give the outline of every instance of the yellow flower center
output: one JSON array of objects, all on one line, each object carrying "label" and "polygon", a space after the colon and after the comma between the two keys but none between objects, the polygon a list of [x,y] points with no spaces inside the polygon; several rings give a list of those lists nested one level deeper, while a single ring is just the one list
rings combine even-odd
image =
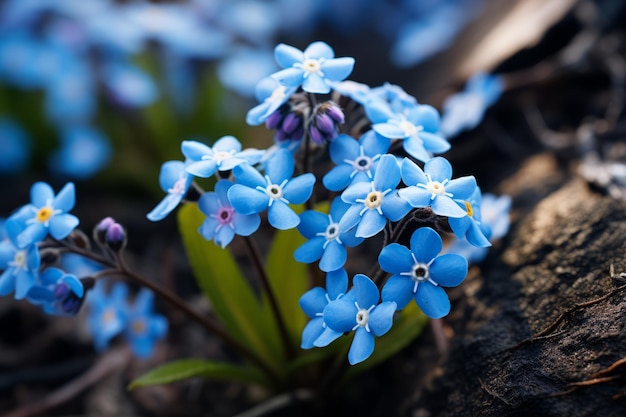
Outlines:
[{"label": "yellow flower center", "polygon": [[137,334],[141,334],[145,332],[147,327],[145,321],[141,319],[138,319],[133,321],[132,325],[132,329],[133,333]]},{"label": "yellow flower center", "polygon": [[382,204],[384,196],[382,192],[378,191],[372,191],[366,197],[364,202],[365,206],[371,209],[375,209],[377,208]]},{"label": "yellow flower center", "polygon": [[468,201],[464,201],[467,213],[469,217],[472,217],[473,215],[473,210],[472,206]]},{"label": "yellow flower center", "polygon": [[52,217],[54,212],[52,208],[47,206],[46,206],[39,209],[36,214],[36,219],[37,221],[42,223],[46,222]]},{"label": "yellow flower center", "polygon": [[303,70],[309,73],[315,73],[320,71],[321,67],[319,60],[315,59],[307,59],[303,62],[302,66]]}]

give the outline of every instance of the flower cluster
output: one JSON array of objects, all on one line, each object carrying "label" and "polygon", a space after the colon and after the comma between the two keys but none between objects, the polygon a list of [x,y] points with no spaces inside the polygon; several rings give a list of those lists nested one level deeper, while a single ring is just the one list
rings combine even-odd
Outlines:
[{"label": "flower cluster", "polygon": [[[302,348],[324,347],[349,331],[356,331],[348,359],[352,365],[369,358],[374,349],[374,338],[385,334],[391,329],[396,311],[402,310],[412,298],[428,317],[441,318],[449,313],[451,306],[444,288],[458,286],[468,274],[468,259],[456,253],[441,254],[445,241],[460,240],[478,248],[490,247],[491,228],[481,220],[481,191],[473,175],[454,178],[451,162],[439,155],[451,147],[441,131],[439,113],[431,106],[420,103],[398,86],[387,84],[374,88],[347,80],[354,66],[354,59],[347,57],[336,58],[333,49],[323,41],[311,43],[304,51],[282,44],[275,48],[275,58],[281,69],[259,83],[257,96],[260,103],[248,112],[247,121],[254,126],[263,123],[275,131],[275,144],[266,150],[242,149],[241,142],[229,136],[217,140],[212,147],[196,141],[184,141],[181,148],[185,161],[167,161],[161,168],[160,185],[167,195],[147,216],[152,220],[161,220],[182,201],[195,201],[206,218],[198,232],[224,249],[236,235],[248,238],[261,226],[261,215],[266,215],[269,225],[280,230],[296,228],[307,241],[293,252],[294,259],[305,264],[319,261],[319,269],[327,274],[326,289],[316,285],[301,297],[300,305],[310,320],[302,335]],[[373,277],[364,276],[360,265],[349,289],[346,265],[351,249],[382,233],[386,242],[378,255],[377,272]],[[363,133],[358,137],[351,136],[352,126],[346,126],[343,111],[332,99],[320,103],[319,98],[331,92],[333,98],[345,96],[360,106],[367,119],[359,121]],[[193,179],[216,175],[215,191],[204,192]],[[321,210],[313,201],[328,195],[328,210]],[[327,147],[332,169],[326,170],[326,154],[314,151]],[[298,215],[293,205],[305,204],[306,209]],[[402,243],[410,231],[409,245]]]},{"label": "flower cluster", "polygon": [[[67,183],[56,195],[50,185],[44,182],[37,182],[31,188],[31,202],[18,209],[0,224],[0,296],[14,295],[15,299],[24,299],[42,308],[47,314],[63,316],[75,316],[84,304],[89,304],[91,310],[90,329],[94,335],[94,342],[97,349],[104,348],[110,339],[123,331],[137,357],[146,357],[150,355],[157,340],[162,338],[168,330],[165,318],[152,312],[153,294],[146,289],[141,290],[132,306],[126,302],[126,285],[118,282],[115,287],[124,286],[124,297],[106,297],[101,280],[110,271],[103,268],[112,266],[117,255],[123,250],[126,243],[125,229],[112,218],[105,218],[93,230],[94,239],[105,254],[99,257],[89,250],[89,240],[78,228],[79,218],[70,213],[75,204],[75,188],[73,183]],[[111,293],[118,294],[121,290],[115,290]]]}]

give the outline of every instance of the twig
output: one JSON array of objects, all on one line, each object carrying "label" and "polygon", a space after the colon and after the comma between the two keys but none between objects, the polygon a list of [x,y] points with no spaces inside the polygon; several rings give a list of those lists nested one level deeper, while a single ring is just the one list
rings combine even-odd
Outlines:
[{"label": "twig", "polygon": [[48,411],[74,398],[83,391],[101,380],[107,375],[125,367],[132,358],[130,350],[128,346],[111,349],[99,358],[95,364],[83,374],[48,395],[38,402],[27,404],[8,413],[3,417],[29,417],[39,415]]}]

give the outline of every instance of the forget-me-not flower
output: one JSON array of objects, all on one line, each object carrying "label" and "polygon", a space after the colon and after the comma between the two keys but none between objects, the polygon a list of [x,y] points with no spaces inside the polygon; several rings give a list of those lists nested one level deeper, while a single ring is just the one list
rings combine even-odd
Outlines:
[{"label": "forget-me-not flower", "polygon": [[340,231],[344,232],[356,227],[356,236],[367,238],[375,235],[383,229],[387,221],[398,221],[408,213],[411,208],[405,199],[399,196],[396,188],[400,181],[400,169],[395,157],[389,154],[382,155],[372,181],[356,183],[347,188],[341,195],[342,200],[351,205],[340,221]]},{"label": "forget-me-not flower", "polygon": [[107,294],[105,288],[106,284],[102,281],[97,283],[93,290],[89,291],[87,300],[89,304],[90,312],[87,320],[88,326],[94,342],[95,350],[100,351],[106,349],[110,341],[115,337],[124,331],[128,321],[128,306],[127,302],[128,288],[126,284],[122,282],[115,282]]},{"label": "forget-me-not flower", "polygon": [[67,273],[59,268],[49,267],[44,270],[40,275],[40,282],[31,287],[27,294],[29,301],[36,305],[40,305],[46,313],[53,315],[75,315],[79,310],[83,303],[85,291],[82,283],[75,275]]},{"label": "forget-me-not flower", "polygon": [[318,41],[312,43],[303,51],[291,46],[281,43],[275,47],[275,58],[282,70],[270,75],[284,85],[291,88],[301,86],[305,92],[325,94],[330,92],[331,87],[327,81],[335,82],[344,80],[352,72],[355,60],[350,57],[335,58],[334,50],[324,42]]},{"label": "forget-me-not flower", "polygon": [[326,274],[326,290],[320,287],[313,287],[300,297],[299,304],[306,315],[311,319],[304,328],[302,335],[301,348],[306,349],[314,348],[316,342],[323,345],[327,345],[341,336],[343,333],[331,329],[325,324],[323,312],[327,304],[345,295],[347,291],[348,283],[348,278],[347,273],[344,268],[329,272]]},{"label": "forget-me-not flower", "polygon": [[365,107],[367,115],[373,124],[372,128],[381,135],[389,139],[398,139],[403,141],[402,146],[409,155],[423,162],[427,161],[435,154],[446,152],[450,147],[449,142],[438,133],[440,120],[438,112],[432,106],[417,104],[409,105],[403,102],[395,101],[390,104],[386,101],[378,99],[372,99],[367,102]]},{"label": "forget-me-not flower", "polygon": [[449,96],[443,103],[442,110],[441,131],[450,138],[465,130],[473,129],[481,122],[487,109],[499,99],[503,89],[503,82],[501,77],[480,72],[469,79],[463,91]]},{"label": "forget-me-not flower", "polygon": [[377,164],[381,156],[387,152],[390,146],[390,141],[376,134],[373,130],[369,130],[357,141],[351,135],[342,134],[336,137],[330,144],[330,154],[331,160],[337,165],[323,176],[323,183],[325,187],[331,191],[340,191],[353,184],[366,181],[370,183],[373,179]]},{"label": "forget-me-not flower", "polygon": [[319,268],[326,272],[333,271],[343,267],[347,258],[346,247],[352,247],[361,243],[364,239],[355,237],[356,228],[346,232],[341,232],[339,226],[340,219],[350,206],[337,197],[331,205],[329,214],[308,210],[301,214],[298,230],[308,241],[294,251],[294,256],[297,261],[304,263],[311,263],[320,259]]},{"label": "forget-me-not flower", "polygon": [[229,202],[227,194],[233,182],[226,180],[219,180],[214,187],[214,192],[208,192],[203,194],[198,201],[198,207],[207,217],[204,221],[199,230],[200,234],[207,240],[214,240],[214,242],[224,248],[231,242],[235,234],[242,236],[249,236],[257,230],[260,224],[260,216],[256,213],[246,215],[236,212]]},{"label": "forget-me-not flower", "polygon": [[51,186],[44,182],[36,182],[31,188],[30,192],[31,198],[31,203],[21,208],[14,214],[8,218],[7,222],[15,222],[22,229],[16,238],[17,247],[23,248],[33,243],[41,241],[49,234],[56,239],[62,239],[68,236],[79,224],[79,219],[75,216],[68,213],[75,205],[75,188],[73,183],[67,183],[56,196]]},{"label": "forget-me-not flower", "polygon": [[271,77],[266,77],[258,82],[255,91],[256,98],[261,103],[249,110],[246,116],[246,122],[250,125],[258,125],[264,122],[280,107],[289,100],[290,96],[297,91],[297,87],[293,87],[289,88],[281,84],[275,79]]},{"label": "forget-me-not flower", "polygon": [[458,205],[453,199],[465,200],[470,198],[477,186],[475,178],[471,176],[466,176],[451,180],[452,174],[451,164],[444,157],[436,157],[427,161],[423,170],[409,159],[404,159],[402,163],[402,178],[407,187],[399,190],[398,194],[412,206],[418,208],[431,207],[434,213],[442,216],[453,217],[462,217],[467,216],[467,212]]},{"label": "forget-me-not flower", "polygon": [[185,171],[186,164],[181,161],[167,161],[161,167],[159,181],[161,187],[167,194],[162,200],[151,212],[147,214],[147,218],[152,221],[158,221],[166,217],[184,198],[188,191],[193,180],[193,176]]},{"label": "forget-me-not flower", "polygon": [[28,291],[35,283],[39,274],[39,270],[41,262],[39,251],[35,243],[30,244],[20,249],[15,242],[15,238],[20,231],[19,224],[8,222],[5,223],[7,238],[0,241],[0,270],[4,270],[0,277],[0,296],[5,296],[15,292],[15,299],[21,299],[25,298]]},{"label": "forget-me-not flower", "polygon": [[398,309],[404,308],[412,298],[427,316],[434,318],[442,318],[450,312],[450,303],[447,295],[443,287],[455,287],[463,281],[468,272],[468,261],[458,254],[448,254],[438,255],[442,248],[442,239],[436,231],[428,227],[423,227],[416,230],[413,234],[410,241],[410,249],[397,243],[393,243],[384,247],[381,251],[378,261],[383,270],[392,274],[382,289],[382,301],[392,301],[397,303]]},{"label": "forget-me-not flower", "polygon": [[[323,314],[324,321],[329,328],[337,332],[345,332],[356,331],[348,355],[349,363],[353,365],[365,360],[374,352],[375,336],[381,336],[388,332],[392,326],[394,314],[396,310],[396,303],[392,301],[385,301],[379,304],[380,297],[378,288],[371,279],[362,274],[357,274],[353,279],[353,289],[347,295],[329,303],[324,309]],[[322,347],[327,345],[326,340],[315,340],[315,346]]]},{"label": "forget-me-not flower", "polygon": [[491,246],[489,239],[484,233],[481,218],[481,204],[482,196],[480,188],[476,187],[475,191],[469,199],[465,200],[454,199],[456,203],[467,212],[466,216],[456,218],[450,217],[448,222],[452,230],[458,239],[466,238],[469,243],[478,247],[486,247]]},{"label": "forget-me-not flower", "polygon": [[106,138],[102,132],[95,129],[95,128],[83,125],[69,125],[63,127],[60,132],[60,148],[54,151],[49,157],[48,163],[51,171],[57,174],[68,176],[79,179],[86,179],[91,177],[104,168],[110,160],[112,155],[112,149],[110,141]]},{"label": "forget-me-not flower", "polygon": [[212,147],[196,141],[183,141],[181,147],[183,155],[188,159],[186,169],[187,172],[195,176],[205,178],[214,174],[218,171],[228,171],[245,162],[253,165],[260,161],[263,155],[264,151],[255,149],[246,149],[242,151],[241,143],[234,136],[224,136],[216,141]]},{"label": "forget-me-not flower", "polygon": [[133,304],[128,307],[127,312],[127,324],[124,331],[124,335],[130,346],[133,353],[140,358],[147,358],[151,356],[154,350],[155,343],[166,335],[168,328],[168,324],[167,320],[164,316],[153,313],[154,295],[150,290],[144,288],[139,291],[136,297]]},{"label": "forget-me-not flower", "polygon": [[295,227],[300,223],[300,218],[288,205],[293,204],[301,204],[308,200],[312,193],[315,177],[311,172],[292,178],[294,167],[294,159],[290,152],[281,148],[265,163],[266,168],[264,176],[249,164],[240,164],[234,168],[233,173],[237,181],[228,191],[228,199],[235,210],[241,214],[248,215],[268,209],[268,221],[272,227],[283,230]]}]

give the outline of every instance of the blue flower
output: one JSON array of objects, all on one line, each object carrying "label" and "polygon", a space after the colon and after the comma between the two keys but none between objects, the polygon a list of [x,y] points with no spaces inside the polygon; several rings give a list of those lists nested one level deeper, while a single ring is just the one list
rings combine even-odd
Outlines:
[{"label": "blue flower", "polygon": [[297,91],[297,87],[288,88],[278,83],[274,78],[266,77],[258,82],[255,92],[256,97],[261,103],[249,110],[246,116],[246,122],[250,125],[258,125],[264,122],[280,107],[289,100],[290,96]]},{"label": "blue flower", "polygon": [[449,217],[448,222],[452,230],[458,239],[466,238],[469,243],[478,247],[486,247],[491,246],[489,239],[484,232],[481,220],[481,205],[482,195],[479,187],[476,187],[475,191],[469,199],[465,200],[461,200],[455,199],[455,202],[462,208],[466,210],[467,215],[462,217],[455,218]]},{"label": "blue flower", "polygon": [[128,307],[127,303],[128,289],[127,285],[122,282],[115,282],[108,294],[105,289],[106,284],[100,280],[96,285],[93,290],[89,292],[87,300],[89,304],[90,312],[87,320],[88,326],[94,342],[94,345],[97,351],[104,351],[112,339],[123,332],[128,322]]},{"label": "blue flower", "polygon": [[28,291],[35,283],[39,274],[40,262],[40,255],[36,244],[31,244],[19,249],[15,242],[15,236],[19,233],[20,229],[18,224],[7,221],[5,225],[7,236],[9,237],[0,241],[0,270],[4,270],[0,277],[0,296],[5,296],[15,292],[15,299],[21,299],[25,298]]},{"label": "blue flower", "polygon": [[168,330],[168,324],[167,320],[164,316],[153,313],[154,294],[145,288],[140,290],[136,297],[134,304],[128,307],[126,316],[127,324],[124,333],[125,338],[130,344],[132,352],[139,358],[147,358],[151,356],[154,350],[155,343],[166,335]]},{"label": "blue flower", "polygon": [[327,81],[335,82],[344,80],[352,72],[355,60],[351,57],[335,58],[333,49],[326,42],[317,41],[309,45],[303,52],[296,48],[283,44],[277,45],[275,49],[275,57],[282,70],[271,75],[283,85],[293,88],[301,86],[305,92],[326,94],[330,92],[331,87]]},{"label": "blue flower", "polygon": [[196,141],[183,141],[181,146],[183,155],[188,159],[188,163],[185,169],[189,173],[195,176],[205,178],[210,176],[218,171],[228,171],[245,162],[253,165],[262,159],[264,151],[255,149],[248,149],[241,151],[241,144],[234,136],[225,136],[214,142],[213,148]]},{"label": "blue flower", "polygon": [[125,107],[144,107],[154,102],[158,95],[158,90],[153,80],[147,73],[140,69],[121,59],[111,60],[104,65],[102,71],[102,81],[109,91],[115,103]]},{"label": "blue flower", "polygon": [[435,154],[446,152],[450,147],[450,143],[438,134],[440,118],[438,113],[432,106],[416,104],[412,105],[396,100],[390,104],[384,100],[372,99],[367,102],[365,107],[367,115],[373,124],[372,128],[381,135],[389,139],[401,139],[404,150],[413,157],[423,162],[427,161]]},{"label": "blue flower", "polygon": [[258,171],[248,164],[238,165],[233,171],[237,183],[228,190],[228,198],[235,211],[245,215],[259,213],[268,208],[268,221],[272,227],[283,230],[295,227],[300,223],[300,218],[289,206],[289,204],[301,204],[308,200],[312,193],[315,177],[311,172],[292,178],[294,167],[294,160],[290,152],[284,149],[279,149],[266,164],[265,176],[261,175]]},{"label": "blue flower", "polygon": [[375,235],[383,229],[387,221],[398,221],[408,213],[411,208],[406,200],[399,197],[396,188],[400,180],[400,169],[393,155],[386,154],[381,157],[372,182],[362,182],[351,185],[343,192],[341,197],[343,201],[351,205],[340,221],[340,229],[343,233],[357,226],[356,236],[367,238]]},{"label": "blue flower", "polygon": [[185,171],[186,164],[181,161],[167,161],[161,167],[159,181],[162,190],[168,193],[162,200],[151,212],[147,214],[147,218],[152,221],[158,221],[166,217],[183,199],[187,193],[193,180],[193,176],[189,174]]},{"label": "blue flower", "polygon": [[459,206],[453,199],[465,200],[470,198],[477,186],[474,176],[467,176],[451,180],[452,174],[452,167],[446,159],[441,157],[435,157],[426,162],[424,170],[408,159],[404,160],[402,164],[402,178],[407,187],[398,191],[399,195],[408,201],[411,206],[418,208],[431,207],[434,213],[442,216],[453,217],[462,217],[467,216],[467,212]]},{"label": "blue flower", "polygon": [[[345,332],[356,331],[348,355],[349,362],[352,366],[365,360],[374,352],[375,336],[382,336],[390,330],[393,320],[393,316],[396,310],[396,303],[391,300],[378,304],[380,296],[377,285],[365,275],[357,274],[353,279],[353,288],[349,294],[331,302],[324,308],[323,317],[326,324],[329,328],[337,332]],[[327,340],[315,340],[315,346],[322,347],[327,345]]]},{"label": "blue flower", "polygon": [[339,269],[327,273],[326,280],[326,290],[320,287],[314,287],[301,296],[299,303],[305,314],[311,319],[304,328],[302,335],[301,349],[309,349],[314,347],[316,342],[323,345],[327,345],[341,336],[343,333],[331,329],[325,324],[323,312],[325,307],[330,302],[340,298],[347,292],[348,282],[347,272],[343,269]]},{"label": "blue flower", "polygon": [[59,262],[62,269],[68,273],[79,278],[88,277],[103,269],[102,265],[84,256],[74,253],[65,253],[61,255]]},{"label": "blue flower", "polygon": [[199,231],[206,240],[213,240],[217,244],[224,248],[231,242],[235,234],[243,236],[249,236],[257,230],[260,224],[260,216],[256,213],[246,215],[236,212],[229,202],[227,194],[233,182],[226,180],[220,180],[216,184],[213,192],[204,193],[200,198],[198,202],[198,207],[207,217],[200,227]]},{"label": "blue flower", "polygon": [[265,77],[277,68],[271,51],[264,49],[252,49],[248,47],[241,47],[236,49],[225,59],[218,64],[217,71],[217,75],[221,82],[228,88],[246,97],[256,96],[259,101],[264,101],[266,98],[259,98],[258,83]]},{"label": "blue flower", "polygon": [[308,210],[301,214],[298,230],[303,236],[309,240],[297,249],[294,254],[296,260],[303,263],[311,263],[321,258],[319,268],[326,272],[333,271],[343,267],[347,258],[346,246],[352,247],[361,243],[363,239],[354,237],[355,229],[345,232],[340,232],[339,221],[350,206],[337,197],[331,205],[329,214]]},{"label": "blue flower", "polygon": [[23,170],[27,165],[31,150],[31,146],[30,139],[24,129],[15,122],[3,117],[0,120],[0,173],[14,173]]},{"label": "blue flower", "polygon": [[29,245],[43,240],[49,234],[56,239],[63,239],[69,235],[79,223],[79,219],[73,215],[68,213],[75,205],[75,188],[73,183],[67,183],[56,196],[51,186],[43,182],[36,182],[31,188],[31,203],[21,208],[6,221],[9,223],[13,222],[19,225],[21,230],[16,239],[17,246],[22,249]]},{"label": "blue flower", "polygon": [[478,125],[482,120],[487,109],[495,103],[499,98],[502,92],[503,84],[501,77],[478,72],[469,79],[463,91],[446,98],[443,104],[441,127],[441,131],[449,137],[453,137],[462,131],[472,129]]},{"label": "blue flower", "polygon": [[74,123],[84,123],[90,120],[95,112],[97,103],[95,89],[96,87],[94,78],[90,69],[85,63],[80,62],[70,66],[64,71],[56,75],[50,82],[46,91],[45,102],[45,106],[48,117],[54,122],[59,124]]},{"label": "blue flower", "polygon": [[44,270],[40,277],[40,282],[29,289],[27,296],[30,302],[36,305],[41,305],[45,312],[52,315],[73,315],[77,314],[84,301],[85,292],[81,282],[74,274],[69,274],[58,268],[51,267]]},{"label": "blue flower", "polygon": [[416,229],[410,240],[410,250],[406,247],[397,243],[393,243],[384,247],[381,251],[378,261],[383,270],[392,274],[384,286],[382,292],[382,300],[396,302],[399,310],[404,308],[412,298],[427,316],[434,318],[442,318],[450,312],[450,303],[446,293],[442,287],[454,287],[460,284],[467,274],[468,268],[467,260],[461,256],[454,254],[445,254],[437,256],[442,248],[442,240],[435,230],[428,227]]},{"label": "blue flower", "polygon": [[330,158],[337,165],[327,173],[323,178],[323,183],[326,188],[331,191],[340,191],[344,189],[348,186],[359,182],[372,181],[380,157],[387,152],[390,146],[390,141],[376,134],[373,130],[369,130],[357,141],[351,136],[343,134],[335,138],[330,144]]},{"label": "blue flower", "polygon": [[112,152],[111,145],[108,139],[99,131],[88,126],[70,125],[63,128],[61,132],[61,147],[50,155],[49,162],[51,171],[66,176],[78,179],[88,179],[103,169],[110,161]]}]

